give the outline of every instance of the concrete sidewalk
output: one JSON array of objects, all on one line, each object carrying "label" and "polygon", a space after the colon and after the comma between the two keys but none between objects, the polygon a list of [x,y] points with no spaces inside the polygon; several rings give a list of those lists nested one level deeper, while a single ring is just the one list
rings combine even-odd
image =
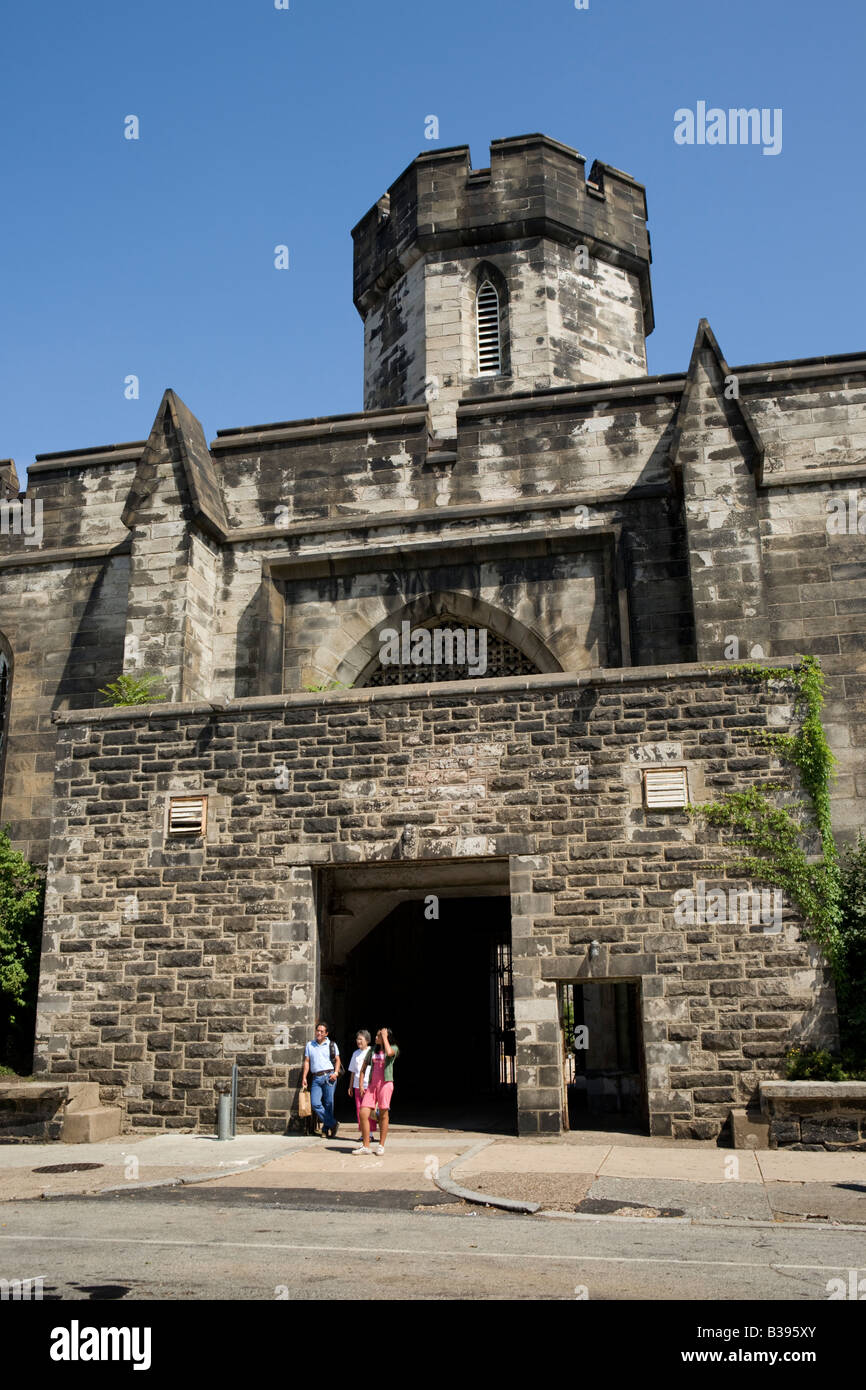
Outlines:
[{"label": "concrete sidewalk", "polygon": [[0,1145],[0,1201],[63,1195],[129,1192],[158,1185],[195,1184],[212,1191],[242,1188],[304,1203],[319,1195],[324,1202],[343,1196],[362,1204],[366,1195],[401,1195],[405,1205],[465,1210],[465,1204],[443,1194],[435,1179],[450,1164],[450,1180],[479,1195],[538,1203],[543,1213],[632,1216],[680,1216],[706,1219],[827,1220],[866,1225],[866,1154],[724,1150],[700,1141],[687,1144],[606,1134],[567,1135],[560,1139],[519,1139],[463,1132],[393,1127],[385,1157],[354,1157],[354,1126],[348,1126],[334,1139],[246,1134],[224,1143],[201,1134],[127,1135],[97,1145]]},{"label": "concrete sidewalk", "polygon": [[542,1211],[587,1215],[674,1216],[708,1219],[798,1220],[814,1218],[866,1225],[866,1154],[724,1150],[714,1146],[638,1145],[613,1142],[577,1144],[533,1140],[513,1141],[504,1140],[451,1167],[451,1177],[467,1189],[540,1204]]}]

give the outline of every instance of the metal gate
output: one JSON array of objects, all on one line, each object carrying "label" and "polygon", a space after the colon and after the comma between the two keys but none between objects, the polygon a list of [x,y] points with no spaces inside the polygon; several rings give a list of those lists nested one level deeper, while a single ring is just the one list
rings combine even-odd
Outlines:
[{"label": "metal gate", "polygon": [[621,1115],[640,1121],[645,1111],[643,1054],[640,1033],[640,984],[632,981],[583,981],[560,983],[559,1012],[563,1053],[563,1124],[571,1129],[590,1117]]},{"label": "metal gate", "polygon": [[516,1037],[513,995],[512,954],[510,941],[499,941],[492,944],[491,979],[491,1073],[498,1087],[516,1085]]}]

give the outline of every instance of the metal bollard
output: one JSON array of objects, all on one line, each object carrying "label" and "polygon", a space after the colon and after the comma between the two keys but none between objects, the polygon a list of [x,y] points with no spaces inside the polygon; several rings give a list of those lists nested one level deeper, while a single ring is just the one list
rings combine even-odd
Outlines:
[{"label": "metal bollard", "polygon": [[220,1092],[218,1100],[218,1130],[217,1139],[221,1141],[228,1140],[232,1137],[232,1098],[230,1092]]}]

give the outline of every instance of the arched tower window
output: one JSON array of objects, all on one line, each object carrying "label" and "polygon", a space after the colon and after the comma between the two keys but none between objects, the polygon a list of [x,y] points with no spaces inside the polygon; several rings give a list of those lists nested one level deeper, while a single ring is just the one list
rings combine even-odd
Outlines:
[{"label": "arched tower window", "polygon": [[490,280],[485,280],[479,287],[476,300],[477,351],[478,371],[480,375],[496,375],[502,372],[502,351],[500,305],[499,294]]}]

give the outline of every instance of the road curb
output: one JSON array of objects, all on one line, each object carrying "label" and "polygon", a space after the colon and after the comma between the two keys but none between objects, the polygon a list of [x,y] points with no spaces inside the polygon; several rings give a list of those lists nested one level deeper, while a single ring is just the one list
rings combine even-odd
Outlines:
[{"label": "road curb", "polygon": [[635,1217],[549,1210],[540,1212],[541,1216],[546,1219],[585,1222],[613,1222],[635,1224],[689,1224],[693,1226],[724,1227],[774,1230],[787,1229],[831,1232],[837,1234],[851,1232],[866,1232],[865,1224],[811,1220],[798,1222],[790,1221],[770,1221],[763,1218],[727,1217],[723,1218],[705,1217],[686,1214],[681,1217]]},{"label": "road curb", "polygon": [[494,1138],[480,1142],[439,1169],[434,1178],[435,1185],[447,1194],[474,1204],[482,1205],[525,1214],[536,1214],[540,1209],[541,1203],[524,1202],[514,1199],[503,1198],[488,1194],[483,1194],[463,1187],[451,1180],[450,1175],[451,1169],[456,1165],[460,1165],[495,1142]]}]

